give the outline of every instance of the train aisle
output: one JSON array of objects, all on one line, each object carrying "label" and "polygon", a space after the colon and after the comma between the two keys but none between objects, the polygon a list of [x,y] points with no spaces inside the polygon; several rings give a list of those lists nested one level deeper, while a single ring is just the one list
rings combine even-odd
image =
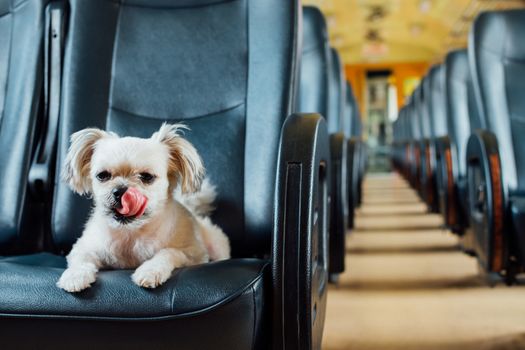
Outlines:
[{"label": "train aisle", "polygon": [[367,175],[364,185],[364,195],[363,204],[356,217],[356,228],[347,241],[346,271],[341,277],[338,287],[331,286],[328,296],[328,305],[323,344],[324,350],[363,349],[402,349],[407,350],[446,349],[525,349],[525,286],[508,287],[500,285],[494,288],[487,287],[479,277],[476,260],[459,251],[457,237],[441,229],[441,218],[436,214],[428,214],[425,207],[416,194],[398,174]]}]

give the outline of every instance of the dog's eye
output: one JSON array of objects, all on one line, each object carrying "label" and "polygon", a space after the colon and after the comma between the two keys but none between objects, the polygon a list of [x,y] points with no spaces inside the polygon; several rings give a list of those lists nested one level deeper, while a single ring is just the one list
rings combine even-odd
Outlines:
[{"label": "dog's eye", "polygon": [[151,174],[146,172],[143,172],[139,174],[140,180],[144,183],[148,184],[152,182],[155,178],[155,176]]},{"label": "dog's eye", "polygon": [[107,171],[102,171],[97,174],[96,177],[99,181],[103,182],[107,181],[111,179],[111,173]]}]

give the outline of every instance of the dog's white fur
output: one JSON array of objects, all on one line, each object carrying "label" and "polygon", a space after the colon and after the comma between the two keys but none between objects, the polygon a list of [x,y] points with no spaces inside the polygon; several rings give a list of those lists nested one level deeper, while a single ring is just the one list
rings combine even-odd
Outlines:
[{"label": "dog's white fur", "polygon": [[[57,286],[69,292],[79,292],[94,283],[99,269],[108,268],[136,269],[132,276],[133,282],[142,287],[155,288],[167,280],[175,268],[230,258],[230,248],[228,239],[221,229],[212,223],[208,216],[212,209],[211,205],[215,197],[214,187],[207,181],[203,181],[204,171],[202,161],[195,148],[178,134],[186,126],[179,124],[163,124],[160,129],[148,139],[129,137],[119,137],[115,134],[97,129],[85,129],[71,135],[71,145],[65,161],[62,177],[76,193],[93,195],[94,208],[82,234],[67,257],[68,267],[57,282]],[[128,222],[118,221],[115,216],[112,190],[118,186],[134,187],[148,198],[145,214]],[[154,181],[148,184],[141,180],[140,174],[145,172],[155,175]],[[98,180],[96,175],[105,170],[111,174],[111,179],[104,181]]]}]

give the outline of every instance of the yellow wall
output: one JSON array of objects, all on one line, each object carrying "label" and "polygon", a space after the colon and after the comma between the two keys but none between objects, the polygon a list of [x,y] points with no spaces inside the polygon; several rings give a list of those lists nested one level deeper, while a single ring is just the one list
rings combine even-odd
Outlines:
[{"label": "yellow wall", "polygon": [[362,117],[366,117],[365,112],[366,75],[368,71],[381,70],[388,70],[392,71],[392,79],[397,89],[398,97],[398,107],[402,106],[406,97],[410,95],[417,82],[426,72],[429,66],[428,62],[417,62],[413,63],[384,63],[376,64],[372,63],[358,64],[352,64],[346,65],[345,69],[346,77],[351,84],[360,107]]}]

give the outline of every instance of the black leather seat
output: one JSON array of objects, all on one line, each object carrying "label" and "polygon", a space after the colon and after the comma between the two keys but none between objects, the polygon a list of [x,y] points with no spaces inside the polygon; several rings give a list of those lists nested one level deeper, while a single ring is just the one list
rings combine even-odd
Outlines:
[{"label": "black leather seat", "polygon": [[[340,56],[336,49],[332,48],[331,53],[330,96],[329,114],[332,115],[328,118],[329,130],[343,132],[347,139],[348,143],[348,158],[347,167],[348,179],[347,183],[349,207],[348,212],[348,224],[351,229],[353,226],[354,209],[360,204],[360,185],[364,172],[363,154],[364,150],[353,133],[360,133],[360,124],[356,124],[356,117],[358,117],[360,123],[359,111],[352,91],[347,92],[347,89],[351,89],[344,76],[344,71]],[[357,176],[353,176],[354,172],[357,172]],[[353,178],[358,179],[355,184]],[[354,202],[357,204],[352,208]],[[357,192],[354,191],[357,185]]]},{"label": "black leather seat", "polygon": [[43,105],[43,63],[44,11],[47,1],[41,0],[0,0],[0,146],[1,150],[0,155],[0,204],[0,255],[34,251],[42,245],[41,231],[28,222],[30,217],[35,216],[38,209],[33,197],[27,188],[27,179],[30,169],[35,148],[34,135],[39,134]]},{"label": "black leather seat", "polygon": [[411,173],[410,173],[412,161],[412,157],[413,153],[411,149],[412,131],[411,123],[410,118],[410,105],[406,104],[403,108],[403,112],[401,116],[399,128],[400,129],[401,163],[403,172],[406,179],[410,184],[411,178]]},{"label": "black leather seat", "polygon": [[359,183],[358,202],[359,207],[362,203],[363,195],[363,183],[365,175],[367,170],[368,164],[368,146],[366,141],[363,137],[364,129],[363,122],[361,116],[360,109],[356,101],[356,111],[354,120],[355,124],[354,132],[357,137],[358,134],[361,141],[360,144],[359,160],[360,168],[360,175],[358,185]]},{"label": "black leather seat", "polygon": [[485,124],[478,111],[475,99],[466,49],[451,51],[447,56],[444,64],[445,86],[445,104],[447,119],[448,136],[441,138],[439,150],[441,160],[441,166],[438,170],[441,180],[440,206],[444,217],[444,221],[448,228],[454,232],[462,235],[468,225],[466,193],[466,153],[468,137],[476,130],[484,128]]},{"label": "black leather seat", "polygon": [[415,125],[419,128],[418,151],[419,158],[416,162],[418,167],[418,186],[417,188],[422,199],[428,204],[428,197],[430,182],[430,177],[432,168],[430,151],[431,127],[428,108],[428,75],[423,78],[414,95],[414,116],[417,121]]},{"label": "black leather seat", "polygon": [[486,130],[478,130],[469,140],[467,148],[468,165],[467,169],[469,201],[469,214],[476,240],[475,244],[476,253],[481,264],[486,271],[502,273],[510,283],[516,272],[524,266],[525,240],[525,154],[524,135],[525,101],[524,97],[525,79],[525,43],[522,38],[525,31],[525,10],[482,13],[475,21],[471,31],[468,52],[477,103],[481,114],[486,122]]},{"label": "black leather seat", "polygon": [[62,167],[70,133],[89,126],[105,128],[123,135],[147,137],[165,121],[182,121],[192,128],[185,135],[198,149],[218,190],[217,209],[213,218],[229,234],[234,259],[176,270],[167,284],[153,290],[140,289],[130,281],[130,270],[102,271],[92,288],[77,294],[68,294],[54,285],[65,266],[64,257],[80,234],[90,209],[90,200],[75,195],[56,179],[51,217],[50,247],[47,253],[14,256],[0,259],[0,324],[3,347],[72,349],[112,348],[243,349],[320,348],[324,318],[327,285],[327,191],[330,168],[328,134],[323,118],[317,114],[288,116],[294,105],[300,48],[298,34],[301,13],[299,1],[133,0],[125,2],[71,0],[64,63],[58,146],[57,170]]},{"label": "black leather seat", "polygon": [[359,140],[359,150],[356,156],[359,157],[358,163],[359,161],[358,196],[357,205],[358,207],[362,204],[363,190],[363,182],[366,171],[368,159],[367,145],[363,137],[363,123],[361,118],[360,107],[358,103],[352,88],[349,83],[347,88],[352,90],[352,100],[354,101],[353,106],[352,129],[352,136]]},{"label": "black leather seat", "polygon": [[[438,212],[435,171],[436,167],[435,144],[435,139],[436,135],[434,119],[434,109],[432,103],[433,97],[433,90],[437,84],[434,81],[438,78],[439,66],[432,66],[428,73],[422,80],[417,101],[419,107],[418,108],[420,112],[419,117],[423,137],[421,141],[421,187],[420,192],[422,197],[429,207],[430,211],[434,212]],[[443,119],[440,115],[439,119]]]},{"label": "black leather seat", "polygon": [[330,251],[329,268],[331,276],[331,280],[335,282],[338,274],[343,272],[345,268],[345,241],[349,208],[347,189],[347,141],[344,133],[336,127],[331,118],[339,118],[338,113],[330,113],[329,96],[336,93],[330,83],[331,65],[331,51],[329,46],[327,29],[324,16],[318,8],[306,5],[303,9],[303,45],[300,70],[300,84],[296,111],[306,113],[319,113],[324,116],[331,127],[330,132],[331,166],[331,187],[330,230]]},{"label": "black leather seat", "polygon": [[311,6],[303,6],[303,36],[302,51],[300,71],[300,83],[296,109],[299,111],[316,111],[322,115],[328,120],[330,116],[328,115],[329,105],[330,86],[329,81],[329,71],[331,55],[325,18],[321,11],[317,7]]},{"label": "black leather seat", "polygon": [[393,136],[391,151],[391,161],[395,170],[405,176],[403,167],[402,148],[402,130],[403,118],[406,111],[404,106],[399,109],[397,118],[392,124],[392,138]]},{"label": "black leather seat", "polygon": [[361,122],[359,112],[359,107],[355,98],[352,87],[349,82],[346,82],[345,96],[346,114],[344,121],[343,129],[348,139],[348,188],[349,211],[348,214],[348,228],[354,228],[354,224],[355,210],[360,206],[361,186],[363,176],[362,171],[362,158],[363,146],[361,136]]},{"label": "black leather seat", "polygon": [[438,142],[439,138],[447,135],[447,131],[444,89],[444,72],[443,65],[440,64],[435,66],[430,70],[429,77],[429,85],[430,89],[429,96],[429,113],[431,121],[431,127],[432,137],[430,143],[432,160],[431,163],[433,165],[431,178],[432,184],[432,191],[430,207],[432,212],[436,213],[440,212],[439,199],[438,195],[440,190],[439,186],[438,171],[440,165],[441,159],[438,154]]},{"label": "black leather seat", "polygon": [[346,93],[346,86],[343,74],[341,60],[339,54],[336,49],[331,48],[329,81],[330,85],[329,109],[327,118],[328,128],[330,132],[344,132],[346,124],[345,117],[346,101],[345,103]]},{"label": "black leather seat", "polygon": [[410,121],[411,114],[410,105],[406,103],[403,108],[403,112],[401,116],[400,125],[400,141],[402,149],[401,161],[405,177],[410,184],[411,182],[411,166],[413,159],[413,152],[411,148],[412,140],[413,139],[412,132],[411,119]]},{"label": "black leather seat", "polygon": [[394,169],[398,172],[409,182],[410,177],[409,172],[410,156],[409,141],[410,143],[409,128],[407,124],[408,110],[407,105],[403,105],[399,110],[397,119],[393,122],[393,131],[392,154],[392,161]]},{"label": "black leather seat", "polygon": [[412,187],[419,191],[420,187],[421,154],[420,143],[421,134],[420,121],[418,117],[418,111],[416,103],[417,96],[419,93],[420,86],[418,86],[411,95],[406,105],[407,111],[407,123],[410,129],[410,138],[409,142],[410,154],[410,159],[409,170]]},{"label": "black leather seat", "polygon": [[432,125],[431,132],[434,140],[447,134],[446,113],[445,107],[444,84],[444,72],[443,65],[440,64],[433,67],[430,71],[429,77],[430,81],[430,97],[429,95],[430,117]]}]

